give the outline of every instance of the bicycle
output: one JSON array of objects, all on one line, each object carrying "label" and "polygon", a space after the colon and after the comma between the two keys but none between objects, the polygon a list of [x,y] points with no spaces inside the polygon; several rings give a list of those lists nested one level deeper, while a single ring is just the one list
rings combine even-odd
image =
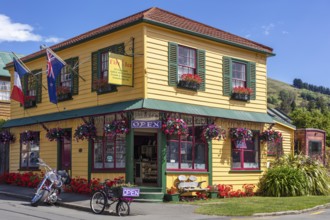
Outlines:
[{"label": "bicycle", "polygon": [[130,213],[130,203],[132,202],[132,198],[130,197],[138,197],[139,195],[139,188],[129,188],[117,186],[115,187],[109,187],[107,184],[108,179],[104,181],[102,189],[99,190],[93,193],[93,194],[90,201],[90,206],[92,210],[95,214],[100,214],[106,209],[110,209],[111,205],[112,205],[117,202],[116,209],[116,214],[119,216],[128,216]]}]

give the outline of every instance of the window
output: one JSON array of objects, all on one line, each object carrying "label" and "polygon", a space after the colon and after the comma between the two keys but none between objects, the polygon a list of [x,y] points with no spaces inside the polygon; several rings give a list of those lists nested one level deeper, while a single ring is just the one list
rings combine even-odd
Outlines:
[{"label": "window", "polygon": [[200,86],[199,86],[198,90],[205,91],[205,51],[203,50],[190,48],[188,47],[179,45],[175,43],[169,42],[168,47],[168,56],[169,82],[169,86],[173,86],[177,87],[182,75],[185,74],[191,74],[198,75],[201,80]]},{"label": "window", "polygon": [[105,136],[107,135],[104,132],[104,125],[111,122],[117,118],[121,117],[120,114],[116,115],[115,114],[111,115],[99,116],[94,118],[94,123],[97,129],[97,134],[98,138],[93,142],[93,170],[125,169],[126,165],[126,135],[122,134],[117,135],[114,137]]},{"label": "window", "polygon": [[111,46],[92,53],[92,91],[96,91],[99,95],[100,94],[118,91],[117,90],[117,86],[116,85],[108,84],[108,80],[109,56],[109,52],[124,55],[125,53],[125,47],[124,43],[113,45]]},{"label": "window", "polygon": [[34,70],[30,73],[24,75],[22,81],[22,87],[24,95],[24,108],[36,107],[36,103],[41,103],[42,91],[42,70],[40,69],[38,70]]},{"label": "window", "polygon": [[20,153],[21,157],[20,168],[29,170],[30,169],[35,169],[39,168],[39,165],[37,164],[39,156],[40,149],[39,136],[40,135],[39,132],[33,132],[33,136],[35,136],[34,140],[32,141],[27,141],[23,142],[22,139],[22,133],[21,136],[21,144]]},{"label": "window", "polygon": [[231,96],[232,94],[232,89],[236,87],[241,87],[248,88],[252,89],[252,94],[250,95],[250,99],[255,99],[256,89],[256,63],[241,60],[235,59],[228,57],[223,57],[222,63],[223,79],[223,95],[226,96]]},{"label": "window", "polygon": [[58,101],[63,101],[72,99],[72,95],[77,95],[79,90],[79,74],[78,61],[79,63],[78,57],[74,58],[73,58],[65,60],[66,64],[61,70],[61,72],[59,76],[58,76],[56,80],[57,88],[56,87],[57,93],[57,97]]},{"label": "window", "polygon": [[267,144],[267,155],[270,156],[274,156],[278,157],[282,155],[283,154],[282,139],[279,141],[268,141]]},{"label": "window", "polygon": [[180,46],[178,46],[178,52],[179,50],[178,57],[178,80],[181,79],[181,75],[189,73],[190,74],[195,74],[196,72],[196,50],[191,48]]},{"label": "window", "polygon": [[10,81],[1,81],[0,79],[0,101],[10,101]]},{"label": "window", "polygon": [[322,142],[320,141],[309,141],[308,145],[309,145],[308,153],[309,157],[316,158],[322,157]]},{"label": "window", "polygon": [[184,137],[175,135],[170,136],[167,141],[167,170],[180,170],[203,171],[207,171],[207,156],[208,158],[207,144],[201,140],[202,130],[203,132],[203,127],[207,122],[206,118],[202,117],[196,117],[183,115],[182,118],[187,124],[189,129],[189,135]]},{"label": "window", "polygon": [[260,168],[259,155],[259,144],[258,135],[254,133],[252,140],[245,140],[245,144],[237,143],[239,142],[232,141],[232,170],[259,170]]},{"label": "window", "polygon": [[238,62],[232,62],[232,87],[246,87],[246,64]]}]

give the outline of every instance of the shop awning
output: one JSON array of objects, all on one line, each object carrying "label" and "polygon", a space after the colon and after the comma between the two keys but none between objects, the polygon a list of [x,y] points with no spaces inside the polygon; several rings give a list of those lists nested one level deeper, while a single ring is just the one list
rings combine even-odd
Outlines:
[{"label": "shop awning", "polygon": [[140,109],[146,109],[164,111],[173,112],[177,112],[189,114],[206,116],[230,119],[254,122],[265,123],[274,123],[273,119],[266,113],[249,112],[216,108],[197,105],[150,99],[138,99],[140,100],[135,100],[112,104],[68,111],[64,111],[36,116],[27,117],[8,120],[3,127],[6,128],[35,124],[69,119],[82,117],[86,117],[94,115],[99,115],[123,111],[128,111]]}]

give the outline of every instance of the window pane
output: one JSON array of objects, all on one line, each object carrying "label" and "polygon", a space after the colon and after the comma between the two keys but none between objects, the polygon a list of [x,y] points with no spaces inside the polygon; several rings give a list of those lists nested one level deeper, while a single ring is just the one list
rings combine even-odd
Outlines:
[{"label": "window pane", "polygon": [[233,62],[232,67],[232,87],[246,87],[246,64],[237,62]]},{"label": "window pane", "polygon": [[240,150],[233,150],[232,153],[232,168],[241,168],[241,161],[240,154]]},{"label": "window pane", "polygon": [[195,155],[194,168],[197,169],[206,169],[206,160],[205,149],[206,145],[203,143],[199,143],[195,145]]},{"label": "window pane", "polygon": [[125,161],[126,155],[126,148],[125,139],[125,135],[118,135],[116,138],[116,168],[124,168],[126,160]]},{"label": "window pane", "polygon": [[167,168],[174,169],[178,169],[179,167],[179,143],[180,142],[176,141],[169,140],[167,143]]},{"label": "window pane", "polygon": [[184,141],[182,141],[181,144],[181,168],[184,169],[192,169],[192,142]]},{"label": "window pane", "polygon": [[94,142],[94,168],[102,168],[103,166],[103,154],[102,143],[102,139],[99,139]]},{"label": "window pane", "polygon": [[107,142],[106,140],[105,146],[106,144],[105,155],[105,159],[104,164],[105,162],[105,168],[114,168],[114,142],[112,138],[106,138]]}]

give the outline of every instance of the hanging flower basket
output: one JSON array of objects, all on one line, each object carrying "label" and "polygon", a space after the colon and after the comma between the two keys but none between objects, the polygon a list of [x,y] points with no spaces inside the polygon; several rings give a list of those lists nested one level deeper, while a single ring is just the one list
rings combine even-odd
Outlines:
[{"label": "hanging flower basket", "polygon": [[77,141],[87,139],[95,139],[96,137],[96,128],[94,124],[89,122],[87,122],[77,127],[74,133],[74,137],[76,140]]},{"label": "hanging flower basket", "polygon": [[252,131],[248,129],[244,128],[231,128],[230,131],[230,135],[229,133],[231,140],[232,140],[236,141],[237,140],[241,141],[247,139],[252,139],[253,135]]},{"label": "hanging flower basket", "polygon": [[49,129],[46,134],[46,139],[47,137],[49,141],[53,141],[56,140],[56,141],[63,137],[65,137],[69,135],[64,129],[60,128],[51,128],[53,129]]},{"label": "hanging flower basket", "polygon": [[21,134],[21,140],[23,143],[32,142],[36,142],[40,139],[39,138],[38,132],[33,131],[29,130],[27,131],[26,131],[22,133]]},{"label": "hanging flower basket", "polygon": [[266,142],[275,142],[275,143],[279,142],[282,138],[282,134],[281,132],[269,129],[264,131],[260,134],[260,140]]},{"label": "hanging flower basket", "polygon": [[218,126],[213,124],[209,124],[204,127],[202,134],[202,139],[206,141],[212,140],[213,139],[220,140],[221,138],[225,140],[226,138],[226,130]]},{"label": "hanging flower basket", "polygon": [[165,121],[163,121],[162,127],[162,131],[167,135],[186,135],[188,132],[188,128],[186,123],[183,119],[173,118],[168,117]]},{"label": "hanging flower basket", "polygon": [[120,120],[115,120],[110,124],[106,124],[104,128],[106,134],[113,137],[117,135],[118,134],[127,134],[129,133],[128,122],[127,118],[122,115],[122,119]]},{"label": "hanging flower basket", "polygon": [[0,143],[4,143],[5,144],[11,142],[13,142],[11,143],[15,142],[15,138],[16,139],[13,134],[6,130],[2,131],[0,133]]}]

